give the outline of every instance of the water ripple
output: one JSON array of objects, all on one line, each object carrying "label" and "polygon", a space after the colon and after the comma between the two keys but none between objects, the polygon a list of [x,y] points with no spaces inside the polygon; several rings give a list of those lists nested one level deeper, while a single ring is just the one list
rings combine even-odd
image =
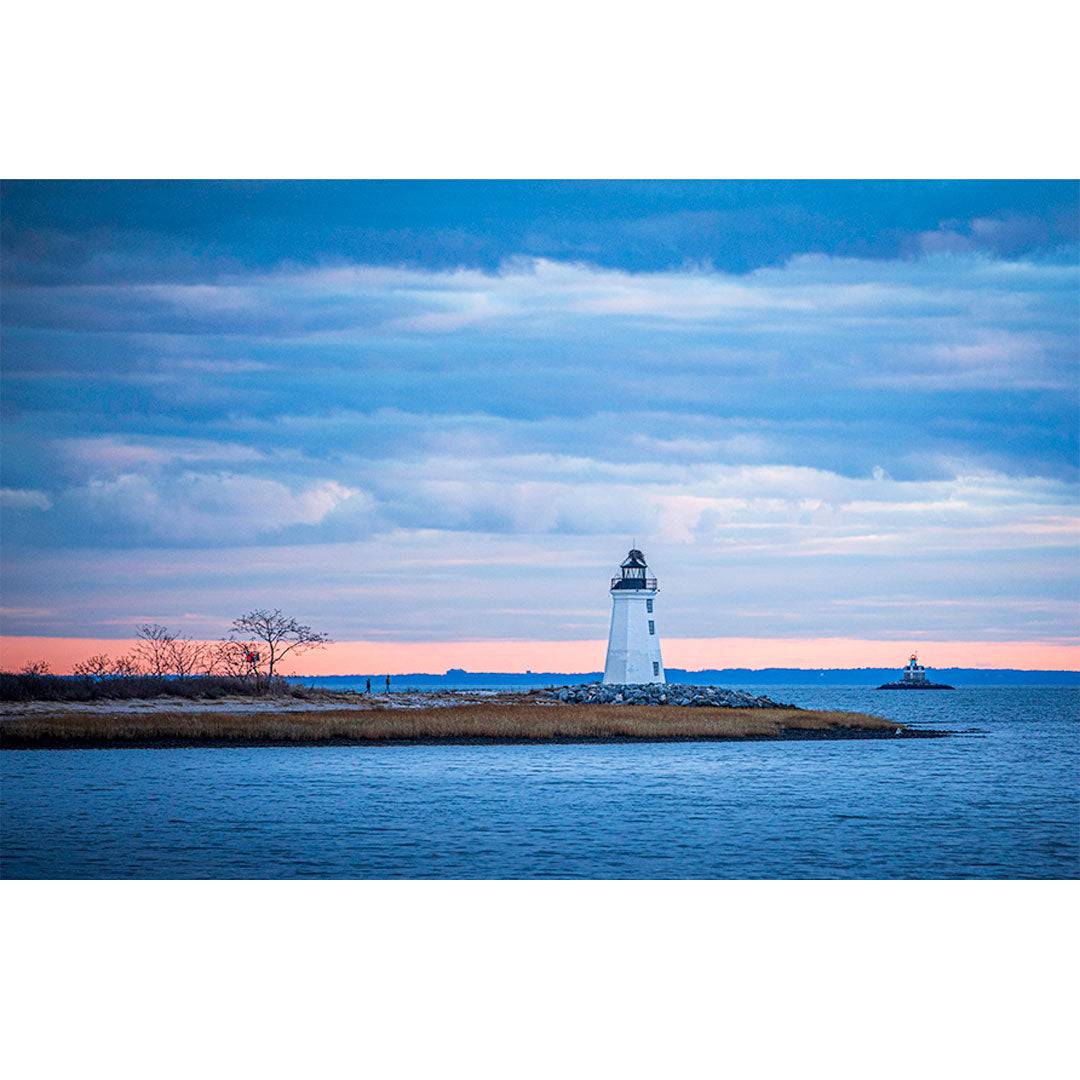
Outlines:
[{"label": "water ripple", "polygon": [[935,695],[876,692],[861,689],[790,687],[770,691],[805,706],[876,711],[899,721],[965,732],[940,740],[516,746],[451,746],[4,752],[0,757],[3,779],[0,872],[6,877],[339,877],[401,878],[1068,877],[1080,877],[1080,693],[1070,689],[980,688]]}]

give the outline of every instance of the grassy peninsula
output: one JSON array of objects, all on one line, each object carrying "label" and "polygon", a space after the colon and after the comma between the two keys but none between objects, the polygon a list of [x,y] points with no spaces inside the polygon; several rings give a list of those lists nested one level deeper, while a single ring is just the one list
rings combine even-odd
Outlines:
[{"label": "grassy peninsula", "polygon": [[332,700],[306,703],[290,701],[287,707],[276,707],[273,701],[232,709],[226,701],[196,711],[174,701],[147,703],[146,708],[111,708],[103,701],[81,709],[41,703],[33,710],[9,713],[0,721],[0,745],[3,749],[198,746],[270,746],[373,745],[395,743],[453,743],[707,740],[908,737],[925,735],[886,719],[857,713],[778,708],[693,708],[538,702],[528,695],[499,695],[493,700],[436,701],[390,706],[377,702],[348,708]]}]

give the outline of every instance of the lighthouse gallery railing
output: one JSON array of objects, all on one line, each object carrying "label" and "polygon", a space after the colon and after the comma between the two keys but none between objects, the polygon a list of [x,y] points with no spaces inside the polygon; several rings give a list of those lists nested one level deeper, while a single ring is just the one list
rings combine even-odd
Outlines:
[{"label": "lighthouse gallery railing", "polygon": [[615,577],[611,579],[611,590],[642,590],[646,589],[651,590],[658,591],[657,578],[631,578]]}]

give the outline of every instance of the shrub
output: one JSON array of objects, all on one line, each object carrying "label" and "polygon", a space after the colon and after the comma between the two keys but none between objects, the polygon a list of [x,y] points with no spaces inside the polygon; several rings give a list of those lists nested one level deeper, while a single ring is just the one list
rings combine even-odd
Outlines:
[{"label": "shrub", "polygon": [[225,676],[112,675],[98,679],[90,675],[61,676],[49,674],[0,672],[0,701],[27,701],[40,700],[68,702],[172,696],[192,699],[217,698],[234,695],[253,696],[265,694],[303,696],[303,687],[290,685],[286,679],[276,676],[269,684],[264,680],[258,683],[251,679]]}]

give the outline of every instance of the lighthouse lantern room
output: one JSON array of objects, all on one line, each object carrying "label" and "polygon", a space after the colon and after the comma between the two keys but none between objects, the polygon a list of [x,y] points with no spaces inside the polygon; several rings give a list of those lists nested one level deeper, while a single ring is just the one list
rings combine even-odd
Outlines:
[{"label": "lighthouse lantern room", "polygon": [[611,580],[612,612],[604,677],[604,684],[631,684],[666,683],[662,661],[659,635],[656,630],[655,600],[658,590],[657,578],[649,576],[649,570],[642,552],[634,547],[620,566],[620,573]]},{"label": "lighthouse lantern room", "polygon": [[928,680],[925,671],[925,667],[918,663],[917,654],[912,653],[909,659],[908,665],[903,669],[903,683],[910,685],[917,685],[926,684]]}]

